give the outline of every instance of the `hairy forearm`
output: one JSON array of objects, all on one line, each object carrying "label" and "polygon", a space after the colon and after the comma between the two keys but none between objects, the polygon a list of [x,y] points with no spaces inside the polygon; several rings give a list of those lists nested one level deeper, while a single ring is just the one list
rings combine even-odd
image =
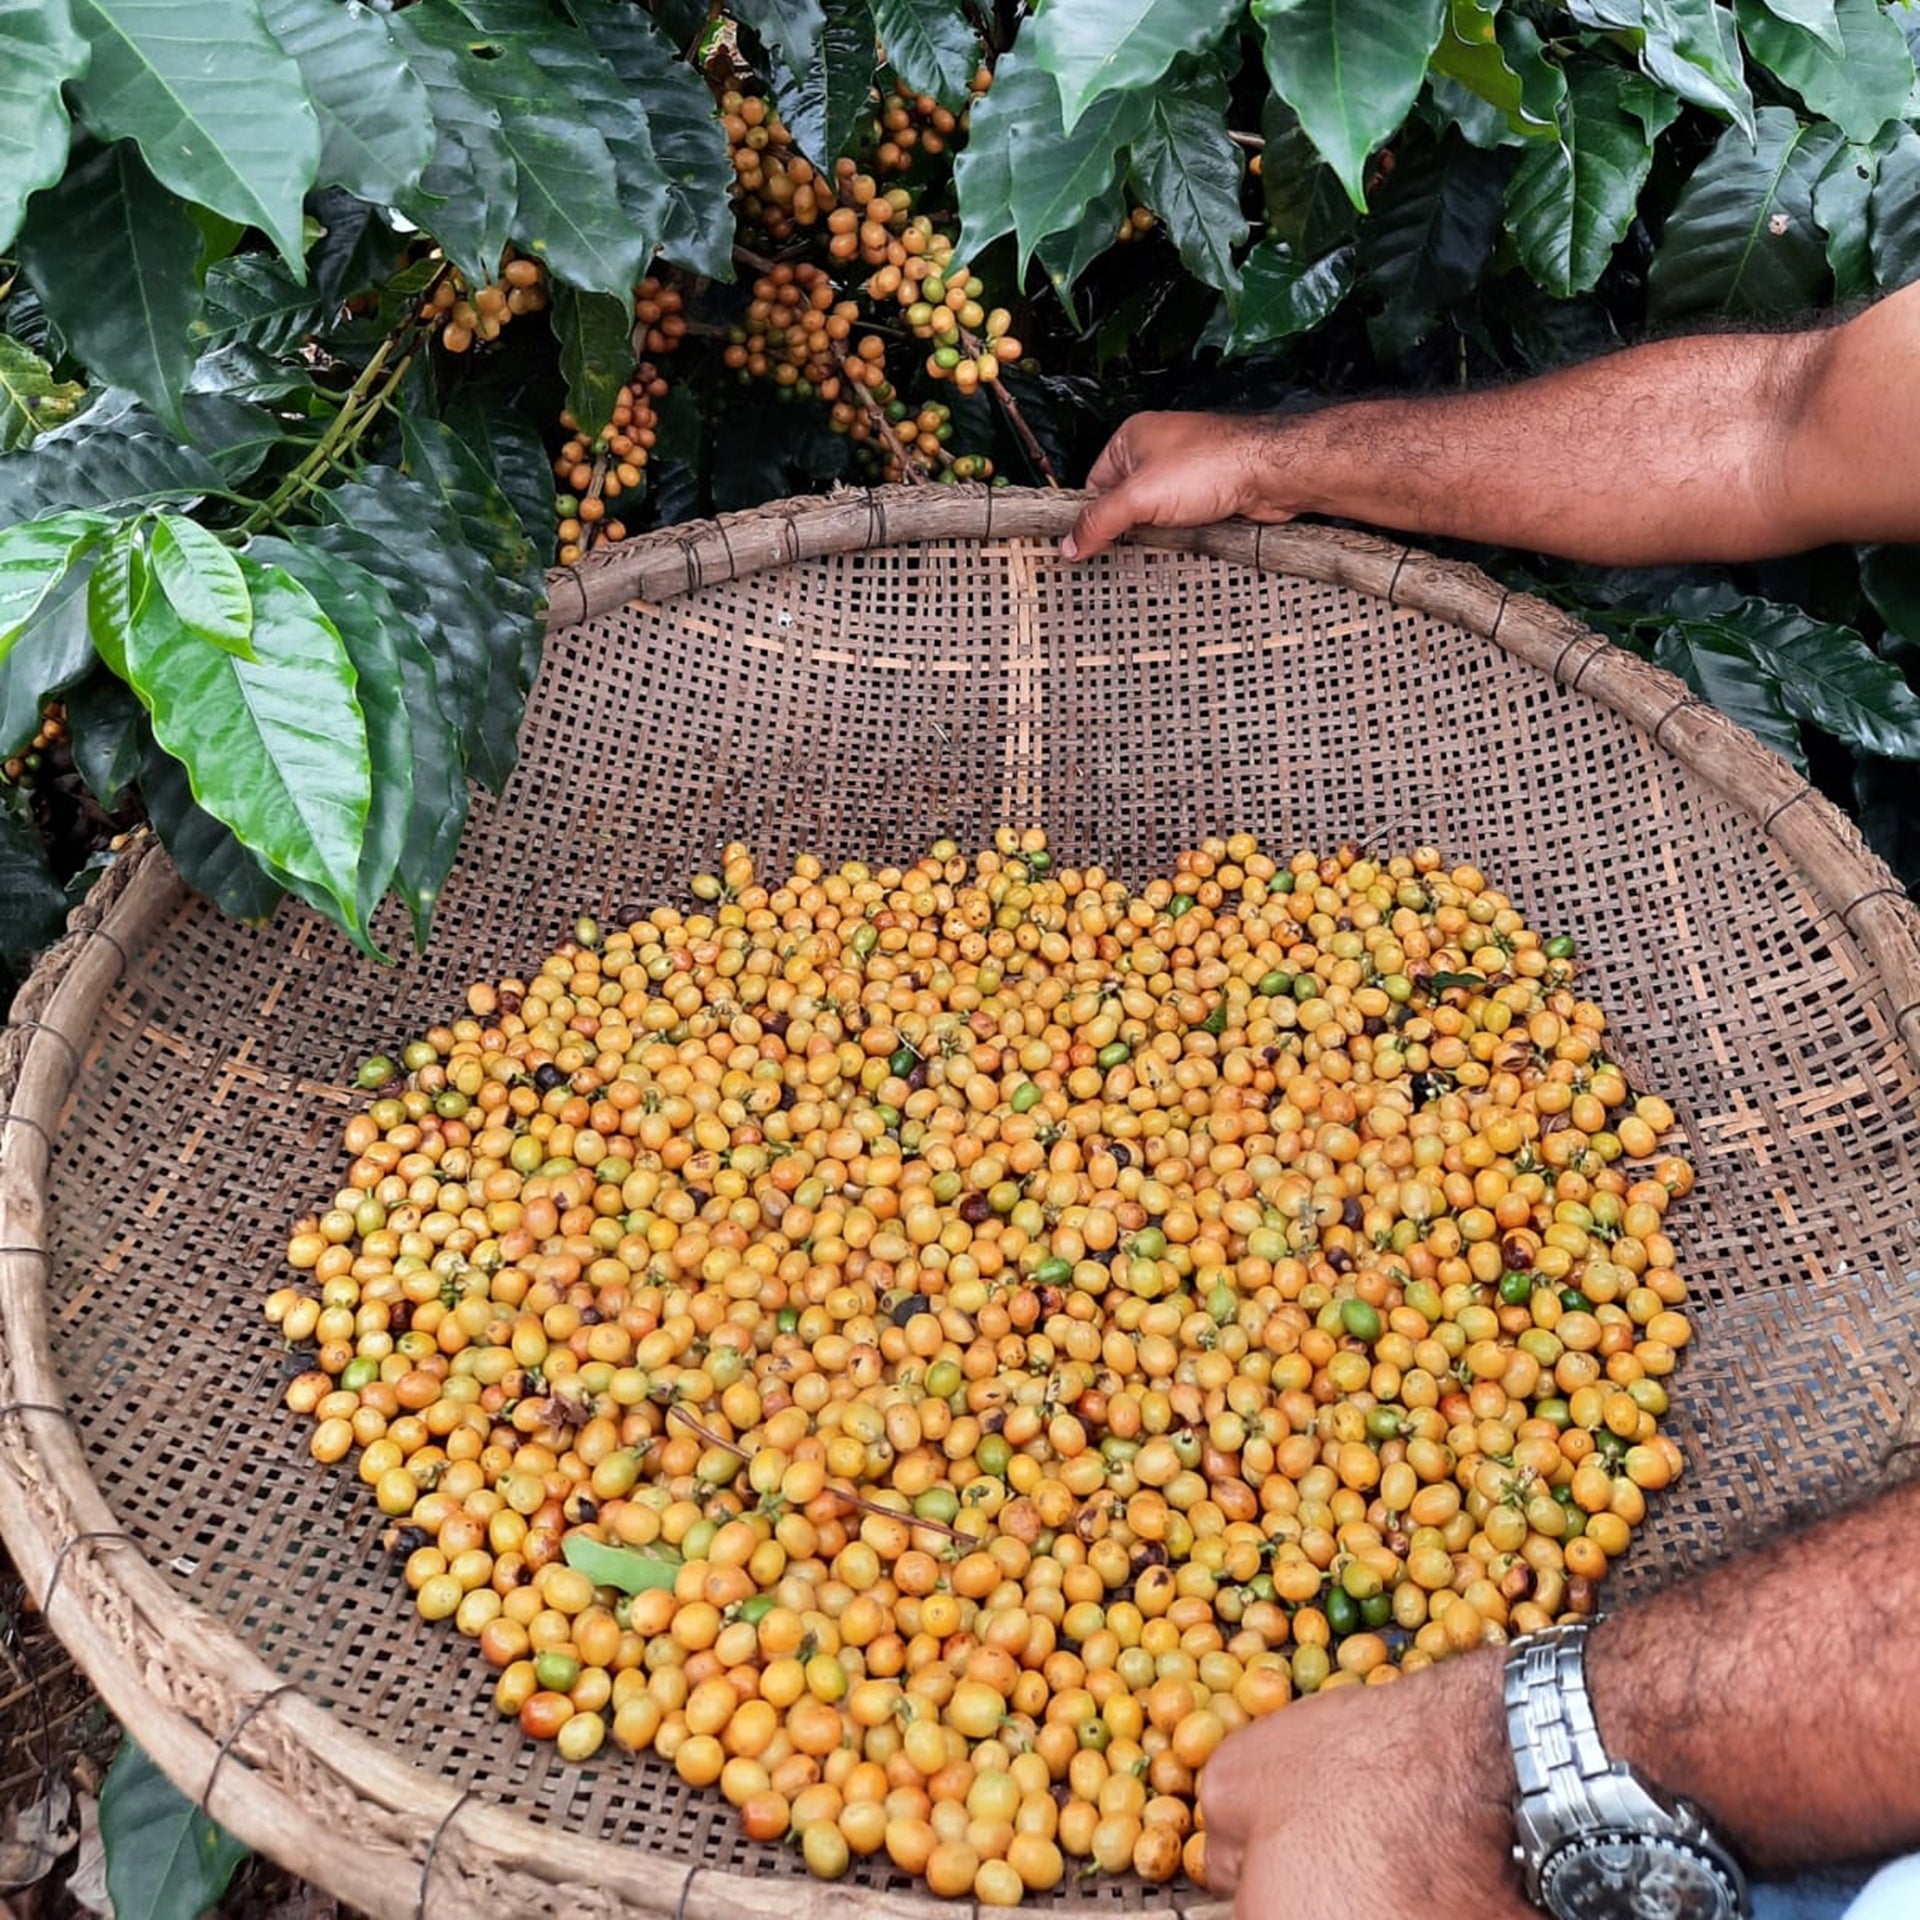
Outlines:
[{"label": "hairy forearm", "polygon": [[1588,1675],[1600,1731],[1610,1753],[1697,1802],[1753,1865],[1772,1867],[1887,1854],[1920,1845],[1920,1656],[1910,1632],[1920,1612],[1920,1481],[1854,1511],[1781,1539],[1602,1622],[1589,1644]]},{"label": "hairy forearm", "polygon": [[1363,402],[1263,424],[1248,445],[1256,482],[1278,513],[1311,512],[1359,520],[1429,537],[1452,537],[1620,564],[1747,558],[1779,549],[1794,431],[1817,367],[1824,334],[1717,336],[1658,343],[1504,389],[1441,397]]},{"label": "hairy forearm", "polygon": [[1137,526],[1191,527],[1236,514],[1271,523],[1309,512],[1363,521],[1419,536],[1456,538],[1621,565],[1764,558],[1838,541],[1920,542],[1920,285],[1914,283],[1840,326],[1776,335],[1708,336],[1658,343],[1496,391],[1339,405],[1311,414],[1266,420],[1177,413],[1136,414],[1114,437],[1089,474],[1089,497],[1062,547],[1069,557],[1089,557]]}]

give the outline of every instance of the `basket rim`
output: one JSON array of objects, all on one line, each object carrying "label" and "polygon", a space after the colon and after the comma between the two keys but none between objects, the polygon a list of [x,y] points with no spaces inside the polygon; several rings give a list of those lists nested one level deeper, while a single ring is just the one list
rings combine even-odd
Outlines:
[{"label": "basket rim", "polygon": [[[188,892],[155,841],[144,835],[101,880],[21,989],[0,1044],[0,1358],[10,1364],[15,1396],[0,1407],[0,1529],[30,1594],[122,1724],[186,1794],[240,1838],[382,1920],[464,1910],[462,1888],[506,1912],[545,1911],[566,1890],[594,1886],[607,1912],[706,1920],[779,1913],[800,1920],[904,1920],[936,1911],[933,1898],[671,1865],[624,1845],[550,1827],[462,1790],[347,1725],[166,1581],[116,1522],[75,1431],[51,1354],[46,1217],[54,1142],[98,1012],[130,963]],[[1477,569],[1374,534],[1315,525],[1225,522],[1182,532],[1149,532],[1119,549],[1164,548],[1345,587],[1471,631],[1642,728],[1657,746],[1751,819],[1782,850],[1875,967],[1895,1032],[1920,1064],[1920,914],[1844,814],[1781,759],[1682,685],[1541,600],[1507,590]],[[561,630],[633,601],[660,602],[721,581],[818,557],[943,540],[1056,540],[1074,520],[1082,494],[945,486],[843,491],[666,529],[549,575],[549,631]],[[1227,1905],[1182,1888],[1140,1920],[1227,1920]]]}]

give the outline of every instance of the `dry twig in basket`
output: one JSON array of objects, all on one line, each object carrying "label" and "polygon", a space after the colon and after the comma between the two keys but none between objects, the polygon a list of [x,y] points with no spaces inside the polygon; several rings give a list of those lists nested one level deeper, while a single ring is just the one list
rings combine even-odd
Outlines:
[{"label": "dry twig in basket", "polygon": [[[829,1481],[826,1490],[848,1506],[879,1517],[899,1521],[915,1529],[923,1528],[967,1545],[977,1544],[970,1537],[940,1522],[902,1513],[864,1498],[842,1483]],[[751,1458],[745,1450],[722,1438],[699,1422],[680,1404],[676,1402],[668,1405],[667,1415],[678,1419],[698,1438],[708,1445],[733,1454],[744,1462]]]}]

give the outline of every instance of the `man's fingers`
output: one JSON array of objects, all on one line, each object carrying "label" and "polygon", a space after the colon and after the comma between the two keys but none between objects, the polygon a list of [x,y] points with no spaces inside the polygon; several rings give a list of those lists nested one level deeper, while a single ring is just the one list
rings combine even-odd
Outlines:
[{"label": "man's fingers", "polygon": [[1093,492],[1106,492],[1121,484],[1133,470],[1134,464],[1128,442],[1130,422],[1112,435],[1089,473],[1087,485]]},{"label": "man's fingers", "polygon": [[1062,552],[1069,560],[1090,558],[1105,550],[1120,535],[1139,522],[1141,516],[1131,484],[1123,484],[1087,503],[1062,544]]},{"label": "man's fingers", "polygon": [[1228,1842],[1225,1837],[1209,1830],[1206,1835],[1205,1864],[1205,1884],[1207,1891],[1217,1899],[1231,1899],[1240,1880],[1243,1863],[1243,1849]]}]

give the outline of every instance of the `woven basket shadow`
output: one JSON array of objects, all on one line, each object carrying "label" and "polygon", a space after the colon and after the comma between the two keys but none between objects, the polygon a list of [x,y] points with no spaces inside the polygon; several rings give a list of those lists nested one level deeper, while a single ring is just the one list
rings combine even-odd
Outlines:
[{"label": "woven basket shadow", "polygon": [[[347,1467],[317,1470],[279,1396],[289,1365],[259,1314],[292,1218],[334,1191],[351,1063],[442,1018],[470,981],[525,967],[584,910],[612,920],[660,898],[737,836],[771,861],[798,849],[901,859],[945,832],[970,845],[1000,821],[1045,823],[1062,853],[1141,880],[1208,833],[1250,827],[1275,847],[1431,843],[1482,866],[1545,928],[1575,932],[1631,1073],[1673,1097],[1701,1178],[1676,1227],[1703,1308],[1701,1336],[1676,1379],[1677,1433],[1693,1464],[1617,1576],[1627,1586],[1668,1576],[1800,1499],[1836,1497],[1877,1475],[1900,1419],[1920,1312],[1920,930],[1901,892],[1840,815],[1781,763],[1666,677],[1480,575],[1365,536],[1229,524],[1068,567],[1051,548],[1074,508],[1064,497],[930,489],[798,503],[655,537],[554,580],[555,631],[505,798],[478,806],[427,957],[380,970],[301,909],[249,930],[190,897],[157,853],[123,860],[31,982],[0,1048],[0,1525],[19,1570],[116,1714],[185,1790],[244,1839],[373,1915],[900,1916],[950,1910],[870,1862],[833,1889],[807,1882],[792,1855],[741,1841],[732,1811],[653,1760],[568,1765],[497,1720],[478,1652],[406,1607],[370,1498]],[[1104,1877],[1056,1900],[1100,1911],[1204,1912],[1203,1894]]]}]

